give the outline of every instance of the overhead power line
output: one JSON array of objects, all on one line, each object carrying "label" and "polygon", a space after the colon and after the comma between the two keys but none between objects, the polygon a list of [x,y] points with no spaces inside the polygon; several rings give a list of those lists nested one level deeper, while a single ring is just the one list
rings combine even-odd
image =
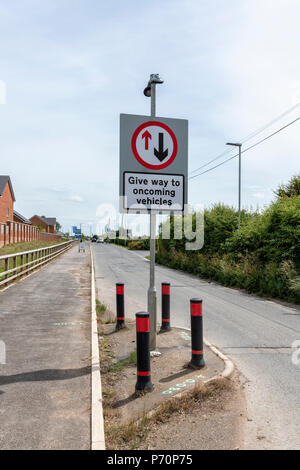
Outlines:
[{"label": "overhead power line", "polygon": [[[290,126],[300,120],[300,117],[297,118],[281,128],[264,138],[242,151],[242,154],[250,150],[269,139]],[[204,174],[209,172],[221,166],[239,156],[239,154],[237,154],[218,164],[213,167],[206,170],[196,175],[190,176],[189,179],[193,179]]]},{"label": "overhead power line", "polygon": [[[296,109],[300,106],[300,101],[280,115],[275,118],[269,122],[265,125],[253,132],[248,135],[243,139],[237,140],[241,143],[245,143],[253,138],[284,117]],[[225,151],[218,155],[208,162],[202,165],[196,169],[191,172],[191,175],[196,172],[204,168],[222,157],[232,152],[232,149]]]}]

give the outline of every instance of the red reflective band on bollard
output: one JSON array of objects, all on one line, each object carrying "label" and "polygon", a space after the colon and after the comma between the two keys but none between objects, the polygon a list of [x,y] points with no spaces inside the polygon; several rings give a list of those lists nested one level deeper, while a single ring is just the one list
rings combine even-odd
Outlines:
[{"label": "red reflective band on bollard", "polygon": [[121,286],[117,285],[116,288],[116,293],[119,295],[124,295],[124,285]]},{"label": "red reflective band on bollard", "polygon": [[202,316],[202,303],[191,303],[191,315],[194,316]]},{"label": "red reflective band on bollard", "polygon": [[162,294],[165,295],[170,295],[170,285],[162,285]]},{"label": "red reflective band on bollard", "polygon": [[144,376],[150,376],[151,375],[151,371],[146,372],[142,372],[138,371],[137,374],[138,375],[143,377]]},{"label": "red reflective band on bollard", "polygon": [[202,349],[201,351],[192,350],[192,354],[194,354],[198,355],[203,354],[203,353]]},{"label": "red reflective band on bollard", "polygon": [[149,318],[137,318],[136,329],[137,332],[149,332],[150,329],[149,324]]}]

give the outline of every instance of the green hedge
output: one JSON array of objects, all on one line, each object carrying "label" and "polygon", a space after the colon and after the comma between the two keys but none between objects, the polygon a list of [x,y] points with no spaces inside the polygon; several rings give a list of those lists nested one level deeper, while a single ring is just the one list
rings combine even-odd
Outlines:
[{"label": "green hedge", "polygon": [[171,217],[171,240],[163,240],[160,235],[157,257],[157,262],[168,266],[195,274],[205,278],[215,280],[227,286],[242,288],[249,292],[279,298],[298,303],[300,302],[300,196],[293,197],[280,197],[261,213],[243,211],[241,229],[241,234],[237,234],[237,212],[232,208],[219,204],[204,212],[204,245],[202,251],[185,251],[185,239],[179,240],[174,240],[174,217]]},{"label": "green hedge", "polygon": [[111,239],[111,243],[113,243],[120,246],[126,247],[130,250],[149,250],[150,248],[150,243],[149,239],[133,240],[118,238],[118,237],[114,239]]}]

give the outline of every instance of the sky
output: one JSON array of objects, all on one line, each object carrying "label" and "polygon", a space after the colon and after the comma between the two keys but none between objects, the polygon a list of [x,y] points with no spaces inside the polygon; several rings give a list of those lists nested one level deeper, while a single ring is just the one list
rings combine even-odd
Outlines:
[{"label": "sky", "polygon": [[[300,0],[154,0],[150,2],[134,0],[108,2],[100,0],[0,0],[0,142],[1,174],[10,174],[16,197],[15,209],[27,217],[37,214],[57,218],[65,231],[81,223],[85,232],[95,231],[98,220],[105,221],[98,206],[105,204],[118,207],[119,113],[150,114],[150,100],[142,94],[151,73],[160,73],[165,82],[157,88],[157,116],[189,119],[189,167],[190,173],[229,148],[224,145],[229,141],[238,141],[263,126],[300,101],[299,22]],[[299,172],[299,140],[300,126],[299,122],[242,156],[242,205],[247,208],[262,208],[274,198],[273,189]],[[234,159],[228,163],[189,181],[189,201],[192,205],[203,204],[207,207],[219,202],[237,206],[238,190],[238,160]],[[251,145],[300,115],[300,106],[246,144]]]}]

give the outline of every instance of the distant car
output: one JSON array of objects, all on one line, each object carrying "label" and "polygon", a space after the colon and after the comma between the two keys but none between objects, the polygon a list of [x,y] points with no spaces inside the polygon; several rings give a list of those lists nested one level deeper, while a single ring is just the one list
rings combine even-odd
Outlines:
[{"label": "distant car", "polygon": [[97,243],[104,243],[104,239],[103,238],[99,238],[98,240],[97,238]]}]

